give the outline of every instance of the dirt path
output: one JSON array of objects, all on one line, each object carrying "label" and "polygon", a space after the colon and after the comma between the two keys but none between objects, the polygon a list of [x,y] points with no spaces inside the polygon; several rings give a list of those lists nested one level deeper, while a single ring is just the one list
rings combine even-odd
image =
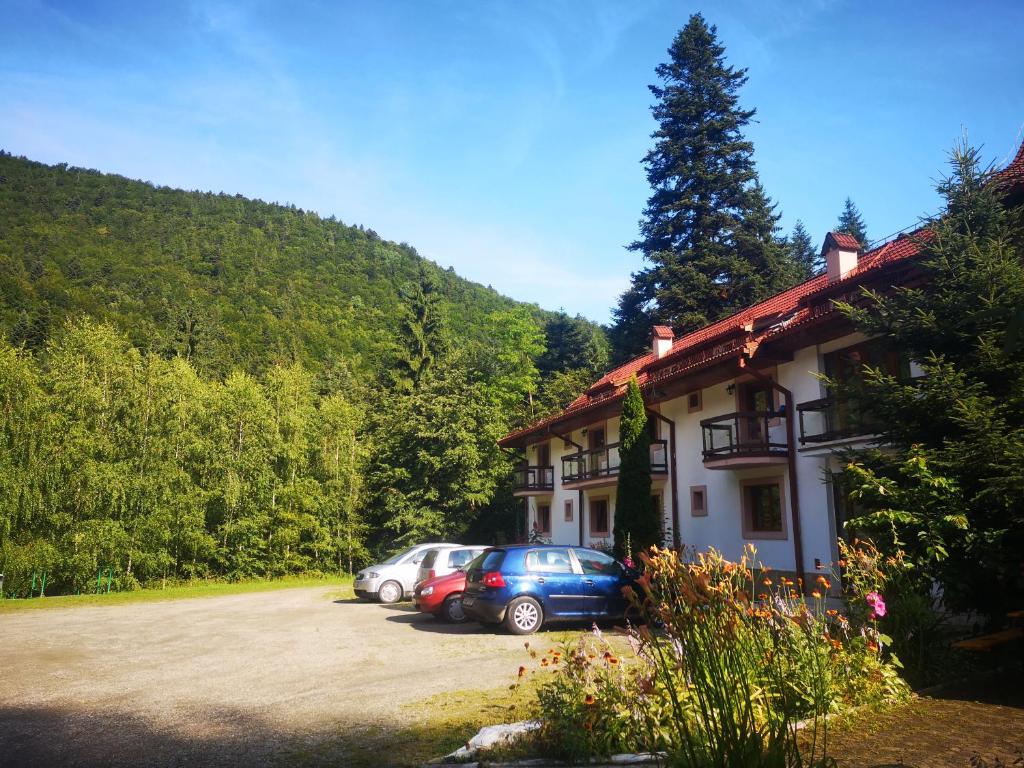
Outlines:
[{"label": "dirt path", "polygon": [[0,616],[0,766],[187,765],[251,765],[285,762],[297,752],[323,754],[321,744],[355,730],[401,726],[403,706],[447,691],[495,687],[511,681],[523,656],[522,639],[466,625],[452,627],[414,613],[408,604],[393,607],[334,599],[336,587],[291,590],[169,602],[52,610]]}]

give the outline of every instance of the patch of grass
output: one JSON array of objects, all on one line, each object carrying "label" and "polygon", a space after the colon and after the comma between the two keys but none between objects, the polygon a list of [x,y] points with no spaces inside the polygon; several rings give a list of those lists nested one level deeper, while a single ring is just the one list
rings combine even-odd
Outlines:
[{"label": "patch of grass", "polygon": [[[539,714],[536,691],[546,680],[552,670],[539,668],[538,661],[547,649],[577,641],[581,630],[573,629],[523,637],[539,655],[533,660],[525,647],[519,664],[527,668],[527,673],[514,688],[509,687],[517,680],[515,659],[509,669],[508,684],[495,688],[447,692],[403,706],[399,721],[386,725],[361,727],[340,732],[336,739],[291,754],[288,764],[297,766],[326,765],[342,765],[353,768],[378,768],[382,766],[417,766],[450,753],[462,746],[483,727],[537,718]],[[504,761],[538,756],[539,747],[532,738],[527,737],[519,743],[487,752],[486,761]],[[625,650],[627,644],[622,634],[606,631],[606,637],[617,650]]]},{"label": "patch of grass", "polygon": [[[310,749],[293,752],[287,761],[290,766],[343,765],[349,768],[378,768],[382,766],[419,766],[434,758],[448,754],[462,746],[483,726],[531,719],[537,715],[534,682],[530,681],[513,692],[507,686],[486,690],[463,690],[443,693],[403,707],[400,721],[389,725],[369,726],[339,733],[338,738]],[[503,750],[502,757],[513,752]],[[516,676],[512,669],[509,680]]]},{"label": "patch of grass", "polygon": [[198,581],[159,588],[148,588],[132,591],[19,599],[6,598],[0,601],[0,613],[74,607],[122,604],[220,596],[225,595],[319,586],[338,586],[339,590],[328,595],[332,599],[342,599],[354,597],[351,586],[354,579],[348,575],[304,576],[300,575],[271,579],[257,579],[241,581]]}]

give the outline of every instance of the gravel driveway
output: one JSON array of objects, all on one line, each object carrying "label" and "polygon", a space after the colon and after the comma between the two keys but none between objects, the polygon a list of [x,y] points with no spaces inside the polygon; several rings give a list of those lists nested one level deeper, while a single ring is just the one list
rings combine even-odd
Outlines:
[{"label": "gravel driveway", "polygon": [[410,605],[385,606],[338,598],[339,587],[320,587],[197,599],[0,614],[0,766],[113,766],[260,765],[286,762],[297,753],[328,755],[322,745],[347,733],[401,723],[403,706],[448,691],[491,688],[511,682],[523,657],[522,638],[486,631],[471,623],[454,627],[414,613]]}]

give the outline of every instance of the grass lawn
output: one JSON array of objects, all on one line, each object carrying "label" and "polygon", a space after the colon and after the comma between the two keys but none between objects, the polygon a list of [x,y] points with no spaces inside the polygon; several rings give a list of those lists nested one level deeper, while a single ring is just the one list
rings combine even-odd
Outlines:
[{"label": "grass lawn", "polygon": [[199,581],[160,588],[149,588],[132,591],[17,599],[0,599],[0,613],[84,606],[111,605],[216,596],[318,586],[339,586],[338,594],[331,594],[335,598],[353,597],[351,587],[353,579],[350,575],[329,575],[320,577],[302,576],[292,576],[273,579],[257,579],[233,582],[223,581]]}]

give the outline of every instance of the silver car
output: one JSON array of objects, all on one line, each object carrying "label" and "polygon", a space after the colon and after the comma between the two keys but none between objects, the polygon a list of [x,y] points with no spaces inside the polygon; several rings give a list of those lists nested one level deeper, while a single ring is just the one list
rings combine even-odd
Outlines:
[{"label": "silver car", "polygon": [[423,560],[427,550],[457,548],[458,544],[430,543],[412,547],[389,558],[381,563],[361,570],[357,575],[354,585],[354,590],[357,596],[364,599],[374,599],[382,603],[395,603],[404,598],[411,598],[415,585],[417,570]]},{"label": "silver car", "polygon": [[482,545],[468,545],[451,548],[432,548],[427,550],[424,558],[419,567],[415,581],[417,585],[429,579],[447,575],[463,567],[490,547]]}]

